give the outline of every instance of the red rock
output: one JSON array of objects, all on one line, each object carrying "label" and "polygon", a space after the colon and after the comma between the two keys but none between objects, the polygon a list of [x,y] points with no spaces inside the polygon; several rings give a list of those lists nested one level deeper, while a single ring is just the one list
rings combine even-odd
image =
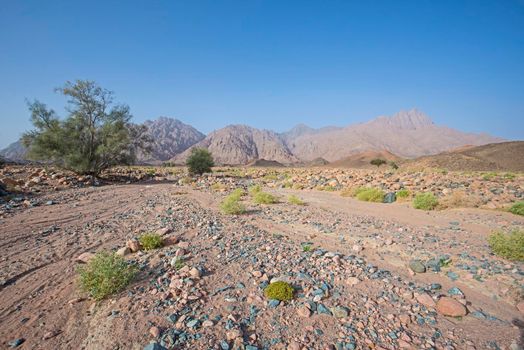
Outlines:
[{"label": "red rock", "polygon": [[131,251],[132,252],[136,252],[140,250],[140,243],[136,240],[128,240],[126,244],[126,245]]},{"label": "red rock", "polygon": [[163,244],[164,246],[168,246],[176,244],[178,242],[178,238],[174,236],[168,236],[163,239]]},{"label": "red rock", "polygon": [[95,256],[93,253],[87,252],[85,252],[81,254],[75,259],[75,262],[82,263],[87,263]]},{"label": "red rock", "polygon": [[518,310],[522,313],[524,313],[524,301],[520,301],[522,302],[519,302],[516,306]]},{"label": "red rock", "polygon": [[158,327],[154,326],[149,329],[149,332],[153,337],[158,338],[160,335],[160,331]]},{"label": "red rock", "polygon": [[167,234],[171,232],[171,229],[169,228],[162,228],[158,230],[157,229],[156,234],[157,234],[162,236]]},{"label": "red rock", "polygon": [[458,317],[467,315],[467,311],[466,307],[456,300],[452,298],[448,297],[441,297],[437,303],[437,312],[445,316]]},{"label": "red rock", "polygon": [[419,294],[421,295],[416,296],[416,300],[421,304],[427,307],[431,308],[435,308],[436,304],[432,297],[426,293]]}]

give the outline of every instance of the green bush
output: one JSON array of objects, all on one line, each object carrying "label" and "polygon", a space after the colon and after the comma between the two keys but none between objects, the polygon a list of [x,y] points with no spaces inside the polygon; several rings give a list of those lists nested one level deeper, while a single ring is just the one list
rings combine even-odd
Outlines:
[{"label": "green bush", "polygon": [[377,202],[382,203],[384,199],[385,193],[385,192],[380,189],[376,188],[370,188],[363,187],[359,188],[354,192],[355,196],[358,200],[370,202]]},{"label": "green bush", "polygon": [[138,239],[143,249],[147,251],[159,248],[163,246],[163,240],[161,236],[155,233],[146,233],[142,235]]},{"label": "green bush", "polygon": [[302,245],[302,248],[303,252],[310,252],[312,249],[312,245],[310,244],[306,244]]},{"label": "green bush", "polygon": [[397,190],[396,195],[397,197],[402,199],[406,198],[410,196],[410,191],[406,189],[402,189],[398,191]]},{"label": "green bush", "polygon": [[381,165],[386,164],[386,160],[378,158],[374,159],[373,158],[370,162],[371,165],[376,165],[374,166],[380,167]]},{"label": "green bush", "polygon": [[436,196],[432,193],[426,192],[428,193],[420,193],[416,194],[414,199],[413,202],[413,206],[415,209],[428,210],[432,210],[436,208],[438,204],[438,200]]},{"label": "green bush", "polygon": [[234,191],[224,199],[220,205],[220,209],[224,214],[233,215],[237,215],[245,213],[246,209],[244,205],[240,202],[243,192],[241,189],[237,189]]},{"label": "green bush", "polygon": [[305,205],[305,202],[301,199],[298,197],[294,195],[290,195],[288,198],[288,202],[291,204],[296,205]]},{"label": "green bush", "polygon": [[271,204],[278,203],[278,198],[275,196],[271,194],[264,192],[259,192],[257,193],[256,193],[253,199],[255,203],[260,204]]},{"label": "green bush", "polygon": [[122,257],[105,252],[101,252],[96,254],[88,263],[86,266],[82,266],[78,270],[81,289],[96,300],[101,300],[110,295],[118,292],[124,289],[133,279],[136,273],[136,268],[125,261]]},{"label": "green bush", "polygon": [[249,187],[248,191],[251,196],[253,196],[262,191],[261,186],[257,184],[258,185],[254,185],[250,187]]},{"label": "green bush", "polygon": [[520,201],[515,203],[510,207],[509,211],[514,214],[524,216],[524,201]]},{"label": "green bush", "polygon": [[504,233],[499,231],[492,233],[488,239],[488,243],[495,254],[504,258],[511,260],[524,261],[524,230],[520,230],[516,229],[508,233]]},{"label": "green bush", "polygon": [[175,267],[176,270],[178,270],[184,267],[185,265],[185,261],[183,257],[177,257],[174,262],[173,267]]},{"label": "green bush", "polygon": [[283,281],[278,281],[270,284],[265,288],[264,293],[267,298],[276,300],[285,301],[293,299],[294,290],[292,286],[288,283]]},{"label": "green bush", "polygon": [[193,148],[190,155],[187,160],[186,163],[190,174],[202,175],[203,173],[207,173],[212,171],[214,164],[213,158],[211,154],[207,149],[203,148]]}]

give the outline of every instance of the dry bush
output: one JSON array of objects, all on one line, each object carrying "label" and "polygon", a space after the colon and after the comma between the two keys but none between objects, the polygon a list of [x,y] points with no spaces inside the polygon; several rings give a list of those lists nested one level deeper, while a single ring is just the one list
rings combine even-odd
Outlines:
[{"label": "dry bush", "polygon": [[439,201],[439,209],[460,208],[468,208],[479,207],[483,203],[481,197],[469,194],[462,190],[457,190],[443,197]]}]

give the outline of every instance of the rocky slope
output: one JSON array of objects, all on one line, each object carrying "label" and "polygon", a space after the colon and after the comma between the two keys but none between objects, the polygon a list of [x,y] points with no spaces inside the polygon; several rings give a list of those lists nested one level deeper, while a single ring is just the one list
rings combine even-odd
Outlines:
[{"label": "rocky slope", "polygon": [[[285,164],[297,162],[298,160],[289,150],[279,135],[274,132],[267,130],[262,130],[243,125],[231,125],[215,131],[211,133],[203,140],[193,147],[201,147],[209,149],[213,156],[216,163],[232,165],[245,164],[257,159],[263,159],[275,161]],[[189,149],[172,159],[177,163],[184,163],[191,151]]]},{"label": "rocky slope", "polygon": [[0,150],[0,156],[7,160],[16,161],[23,161],[27,158],[25,158],[27,151],[26,147],[24,146],[20,140],[13,143],[12,143],[4,149]]},{"label": "rocky slope", "polygon": [[153,141],[152,153],[148,155],[143,155],[138,159],[143,162],[150,162],[167,161],[176,155],[181,153],[193,145],[205,138],[206,136],[193,127],[182,122],[176,119],[165,117],[161,117],[155,120],[148,120],[143,124],[148,127],[148,131]]}]

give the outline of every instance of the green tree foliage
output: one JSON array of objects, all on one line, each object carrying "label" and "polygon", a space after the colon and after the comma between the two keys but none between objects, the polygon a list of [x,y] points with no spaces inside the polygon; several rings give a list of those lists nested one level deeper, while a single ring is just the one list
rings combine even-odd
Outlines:
[{"label": "green tree foliage", "polygon": [[376,165],[374,166],[380,167],[381,165],[386,164],[386,161],[384,159],[376,158],[374,160],[373,158],[370,162],[371,165]]},{"label": "green tree foliage", "polygon": [[94,81],[78,80],[74,82],[66,82],[64,86],[55,90],[68,98],[67,105],[68,116],[63,120],[58,117],[54,110],[48,109],[46,105],[36,100],[28,103],[34,130],[23,135],[23,142],[29,149],[28,155],[31,159],[51,162],[80,174],[86,174],[97,175],[103,170],[118,164],[132,164],[136,158],[136,152],[140,149],[149,152],[149,138],[146,134],[146,127],[132,124],[129,107],[125,105],[113,105],[113,93],[100,87]]},{"label": "green tree foliage", "polygon": [[214,165],[212,154],[208,150],[204,148],[193,148],[190,155],[187,160],[186,164],[190,173],[200,175],[207,172],[211,172]]}]

